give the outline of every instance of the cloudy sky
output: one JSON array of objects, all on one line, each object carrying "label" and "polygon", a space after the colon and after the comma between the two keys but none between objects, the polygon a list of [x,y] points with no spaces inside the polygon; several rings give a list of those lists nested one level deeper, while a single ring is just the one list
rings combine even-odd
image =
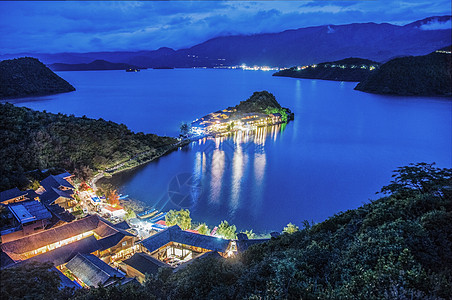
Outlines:
[{"label": "cloudy sky", "polygon": [[128,50],[153,50],[164,46],[178,49],[191,46],[213,37],[223,35],[274,32],[316,25],[357,23],[366,22],[404,24],[431,16],[451,14],[450,0],[406,0],[402,1],[382,0],[342,1],[290,1],[146,1],[142,2],[122,1],[102,1],[98,2],[84,1],[35,1],[0,1],[0,54],[27,52],[78,52]]}]

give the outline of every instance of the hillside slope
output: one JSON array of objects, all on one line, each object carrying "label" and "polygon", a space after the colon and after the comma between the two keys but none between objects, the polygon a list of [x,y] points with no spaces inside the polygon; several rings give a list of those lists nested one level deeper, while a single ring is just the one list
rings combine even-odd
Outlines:
[{"label": "hillside slope", "polygon": [[294,67],[274,73],[273,76],[288,77],[296,78],[317,79],[339,81],[346,81],[359,82],[369,77],[379,67],[380,63],[369,60],[357,58],[347,58],[342,60],[330,62],[326,62],[308,66],[298,67]]},{"label": "hillside slope", "polygon": [[123,162],[127,161],[138,154],[145,154],[141,159],[145,160],[157,156],[171,148],[178,140],[167,137],[161,137],[153,134],[133,133],[124,125],[100,119],[96,120],[83,117],[79,117],[35,111],[24,107],[16,107],[11,104],[0,104],[0,139],[2,143],[0,150],[0,191],[17,186],[24,189],[29,182],[28,171],[47,169],[52,167],[65,169],[70,172],[75,172],[79,178],[91,177],[93,171],[106,169]]},{"label": "hillside slope", "polygon": [[397,58],[381,65],[380,69],[365,80],[357,85],[354,89],[366,92],[382,94],[430,96],[452,96],[452,82],[451,69],[452,61],[450,51],[450,47],[448,47],[424,56],[407,57]]},{"label": "hillside slope", "polygon": [[5,60],[0,62],[0,98],[21,97],[29,96],[44,95],[74,91],[75,89],[73,86],[53,72],[37,59],[29,57],[20,58],[11,60]]}]

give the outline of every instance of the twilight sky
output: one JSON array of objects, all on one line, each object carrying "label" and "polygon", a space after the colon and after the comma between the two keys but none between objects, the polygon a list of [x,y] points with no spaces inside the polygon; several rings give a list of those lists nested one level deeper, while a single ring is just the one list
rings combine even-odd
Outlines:
[{"label": "twilight sky", "polygon": [[[164,46],[178,49],[191,46],[219,35],[264,33],[317,25],[371,22],[381,23],[386,22],[401,25],[431,16],[451,15],[450,0],[403,0],[323,1],[292,1],[147,1],[141,2],[121,1],[64,1],[60,2],[54,1],[0,1],[0,54],[27,52],[76,52],[130,50],[153,50]],[[446,24],[431,24],[431,26],[451,26],[450,22]]]}]

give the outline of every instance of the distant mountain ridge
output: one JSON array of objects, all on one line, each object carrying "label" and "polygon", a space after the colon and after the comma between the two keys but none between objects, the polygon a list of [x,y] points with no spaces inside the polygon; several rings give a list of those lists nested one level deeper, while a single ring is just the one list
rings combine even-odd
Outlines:
[{"label": "distant mountain ridge", "polygon": [[142,69],[139,67],[134,65],[123,63],[112,63],[108,61],[102,60],[96,60],[86,64],[84,63],[79,64],[75,64],[55,63],[50,65],[49,68],[54,71],[80,71],[87,70],[85,71],[94,70],[115,70],[138,69]]},{"label": "distant mountain ridge", "polygon": [[[399,56],[416,55],[424,55],[438,49],[452,44],[452,28],[442,29],[436,29],[430,24],[447,24],[452,20],[452,16],[436,16],[413,22],[402,26],[385,23],[380,24],[372,23],[357,23],[342,25],[327,25],[288,30],[277,33],[271,33],[217,37],[189,48],[179,50],[163,47],[157,50],[147,51],[134,51],[75,53],[63,53],[49,54],[41,53],[27,54],[38,58],[47,64],[58,63],[88,63],[97,59],[101,59],[116,63],[125,63],[147,67],[216,67],[246,64],[253,65],[286,66],[305,65],[328,61],[333,61],[349,57],[359,57],[379,62],[383,62]],[[9,58],[18,56],[4,54],[0,58]]]},{"label": "distant mountain ridge", "polygon": [[33,96],[45,95],[75,91],[73,86],[53,72],[37,59],[29,57],[20,58],[11,60],[5,60],[0,62],[0,99],[7,98]]},{"label": "distant mountain ridge", "polygon": [[294,67],[274,73],[273,76],[290,77],[296,78],[317,79],[339,81],[347,81],[358,82],[364,80],[377,70],[381,63],[365,59],[355,58],[347,58],[338,61],[326,62],[308,66]]}]

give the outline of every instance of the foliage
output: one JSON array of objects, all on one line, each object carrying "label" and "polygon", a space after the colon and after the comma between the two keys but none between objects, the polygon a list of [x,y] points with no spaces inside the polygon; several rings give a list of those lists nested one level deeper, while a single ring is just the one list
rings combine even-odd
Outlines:
[{"label": "foliage", "polygon": [[126,211],[126,215],[125,217],[127,220],[130,219],[136,218],[136,214],[135,213],[132,209],[128,208]]},{"label": "foliage", "polygon": [[168,227],[169,226],[178,225],[182,230],[186,230],[191,228],[191,222],[190,211],[187,209],[182,209],[178,211],[174,210],[170,210],[165,216],[165,221]]},{"label": "foliage", "polygon": [[189,124],[185,123],[181,123],[180,127],[180,131],[182,136],[187,136],[189,133],[191,129],[191,126]]},{"label": "foliage", "polygon": [[107,203],[111,205],[111,206],[115,206],[119,205],[119,194],[118,196],[117,190],[111,190],[106,193],[106,195]]},{"label": "foliage", "polygon": [[[212,255],[194,261],[178,271],[162,270],[155,276],[149,276],[144,286],[129,287],[126,293],[125,287],[100,288],[76,292],[71,298],[92,299],[117,299],[121,296],[127,299],[142,299],[153,297],[160,299],[370,299],[449,299],[452,294],[452,200],[450,192],[451,182],[449,176],[451,169],[439,169],[427,164],[418,164],[397,170],[390,195],[364,205],[356,209],[337,214],[322,222],[314,225],[304,222],[304,228],[290,234],[284,234],[265,243],[254,245],[238,257],[226,259]],[[222,222],[220,231],[232,227],[226,222]],[[421,181],[424,188],[418,188],[418,178],[428,178]]]},{"label": "foliage", "polygon": [[452,79],[450,66],[452,62],[450,54],[437,53],[435,52],[428,55],[396,58],[387,62],[381,66],[379,70],[357,85],[354,89],[367,92],[383,94],[410,95],[443,96],[452,96]]},{"label": "foliage", "polygon": [[59,293],[60,279],[56,269],[51,270],[52,266],[50,263],[43,264],[36,262],[32,262],[19,266],[0,270],[1,286],[1,298],[13,300],[16,299],[52,299]]},{"label": "foliage", "polygon": [[289,122],[288,121],[288,115],[285,108],[266,108],[265,111],[266,114],[273,114],[277,113],[281,114],[281,120],[285,123]]},{"label": "foliage", "polygon": [[290,223],[284,228],[283,232],[288,234],[292,234],[298,231],[299,231],[299,227],[291,223]]},{"label": "foliage", "polygon": [[252,96],[245,101],[241,101],[239,105],[235,106],[236,109],[241,112],[260,112],[264,113],[266,108],[277,108],[277,109],[281,108],[280,104],[278,103],[273,94],[272,94],[267,91],[263,91],[259,92],[254,92]]},{"label": "foliage", "polygon": [[231,225],[225,220],[224,222],[223,220],[219,226],[218,225],[217,234],[220,236],[226,239],[235,239],[236,237],[236,227],[235,225]]},{"label": "foliage", "polygon": [[[92,176],[94,170],[105,170],[122,162],[127,161],[141,153],[145,156],[143,159],[156,156],[160,152],[165,151],[173,146],[178,140],[167,137],[160,137],[153,134],[133,133],[125,125],[107,121],[100,119],[96,120],[87,118],[40,112],[6,103],[0,105],[0,136],[2,143],[0,150],[0,191],[15,187],[24,188],[29,185],[29,176],[35,173],[25,173],[34,170],[55,167],[63,168],[84,180]],[[37,171],[37,176],[42,176],[41,172]],[[44,178],[35,178],[39,180]]]},{"label": "foliage", "polygon": [[197,229],[199,233],[204,235],[208,235],[210,234],[210,230],[206,224],[205,223],[201,223],[197,228]]},{"label": "foliage", "polygon": [[248,239],[254,239],[256,238],[256,234],[252,231],[254,230],[247,230],[241,233],[245,233],[247,235]]},{"label": "foliage", "polygon": [[53,72],[37,59],[29,57],[23,57],[11,60],[4,60],[0,62],[0,98],[11,97],[20,97],[36,95],[42,95],[60,93],[73,91],[76,89],[62,78]]}]

